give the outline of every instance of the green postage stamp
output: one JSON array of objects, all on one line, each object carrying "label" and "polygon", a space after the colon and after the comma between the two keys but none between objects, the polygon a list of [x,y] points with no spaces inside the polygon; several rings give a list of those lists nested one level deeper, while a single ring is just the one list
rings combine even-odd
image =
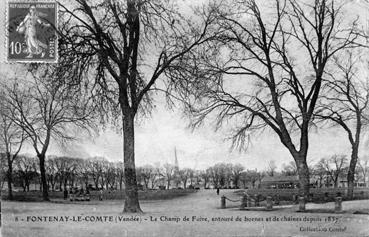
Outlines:
[{"label": "green postage stamp", "polygon": [[7,58],[8,62],[48,62],[50,63],[57,62],[58,58],[57,49],[57,29],[56,31],[58,17],[57,10],[57,3],[54,1],[9,1],[7,4],[8,9],[7,14],[8,31],[7,38]]}]

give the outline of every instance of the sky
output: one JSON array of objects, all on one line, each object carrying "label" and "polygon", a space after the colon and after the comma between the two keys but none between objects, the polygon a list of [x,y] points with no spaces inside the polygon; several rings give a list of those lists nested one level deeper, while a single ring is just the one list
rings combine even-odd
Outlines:
[{"label": "sky", "polygon": [[[252,138],[252,142],[248,150],[244,151],[232,150],[230,141],[225,139],[228,133],[227,126],[216,132],[211,124],[207,124],[193,131],[188,128],[189,119],[185,117],[179,108],[167,109],[162,98],[157,98],[158,103],[152,114],[151,118],[148,118],[136,125],[136,162],[138,166],[146,164],[167,163],[174,163],[174,148],[177,152],[179,166],[197,169],[204,169],[219,162],[240,163],[247,169],[255,169],[262,170],[266,168],[269,161],[274,160],[279,169],[284,164],[292,161],[292,157],[273,132],[267,131]],[[112,161],[123,161],[123,155],[122,136],[113,129],[108,128],[97,136],[93,138],[81,138],[76,142],[66,147],[62,147],[53,142],[47,155],[66,155],[86,158],[94,156],[103,156]],[[308,160],[313,163],[324,157],[336,154],[350,154],[350,146],[345,133],[339,127],[328,129],[320,129],[311,133]],[[0,47],[4,47],[0,52],[0,72],[11,73],[15,71],[16,65],[5,63],[5,34],[0,34]],[[369,137],[365,136],[363,139],[361,155],[369,154]],[[0,1],[0,16],[4,17],[5,1]],[[26,146],[22,152],[34,154],[31,146]],[[0,24],[0,32],[5,32],[5,24]],[[0,19],[1,23],[6,20]]]}]

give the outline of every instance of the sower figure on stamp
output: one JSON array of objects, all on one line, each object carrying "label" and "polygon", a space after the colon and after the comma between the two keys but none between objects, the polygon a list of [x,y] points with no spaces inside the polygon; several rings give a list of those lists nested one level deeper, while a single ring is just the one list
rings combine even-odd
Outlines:
[{"label": "sower figure on stamp", "polygon": [[31,5],[29,12],[24,19],[18,26],[16,30],[19,34],[20,33],[24,34],[27,47],[27,51],[28,55],[26,58],[31,58],[34,56],[32,55],[37,55],[41,54],[41,58],[45,56],[45,50],[47,49],[47,45],[39,40],[37,38],[37,34],[36,25],[37,23],[44,26],[48,27],[51,25],[48,23],[44,23],[38,15],[43,14],[36,11],[36,7],[35,5]]}]

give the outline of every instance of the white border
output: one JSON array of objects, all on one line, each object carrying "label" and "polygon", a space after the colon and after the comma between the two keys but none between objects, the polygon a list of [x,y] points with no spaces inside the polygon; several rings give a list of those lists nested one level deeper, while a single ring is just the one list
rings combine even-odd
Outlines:
[{"label": "white border", "polygon": [[59,36],[57,32],[56,31],[55,48],[55,59],[51,60],[21,60],[17,59],[13,60],[9,60],[9,52],[8,48],[9,42],[9,34],[8,30],[9,24],[9,17],[8,13],[9,9],[9,4],[12,3],[28,3],[26,2],[33,3],[54,3],[55,5],[55,27],[58,28],[59,24],[59,4],[57,0],[6,0],[5,11],[5,53],[5,63],[9,64],[22,63],[58,63],[59,61],[59,47],[58,49],[59,43],[58,45]]}]

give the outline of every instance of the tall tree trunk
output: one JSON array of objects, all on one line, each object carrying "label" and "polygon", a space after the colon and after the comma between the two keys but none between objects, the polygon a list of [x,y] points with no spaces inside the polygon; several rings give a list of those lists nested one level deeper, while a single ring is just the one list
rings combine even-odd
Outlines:
[{"label": "tall tree trunk", "polygon": [[139,204],[138,197],[138,191],[136,178],[135,159],[135,154],[134,127],[134,112],[127,112],[123,111],[124,116],[123,117],[123,125],[124,147],[124,167],[125,189],[125,199],[123,212],[131,212],[133,213],[138,212],[142,212]]},{"label": "tall tree trunk", "polygon": [[149,181],[146,181],[145,183],[145,187],[148,191],[149,187]]},{"label": "tall tree trunk", "polygon": [[13,200],[12,184],[13,182],[12,178],[13,174],[12,175],[13,170],[13,166],[11,154],[8,151],[7,154],[7,158],[8,168],[7,172],[8,194],[8,198],[9,200]]},{"label": "tall tree trunk", "polygon": [[334,183],[334,188],[338,188],[338,178],[339,177],[335,178]]},{"label": "tall tree trunk", "polygon": [[22,184],[23,192],[26,192],[26,188],[27,186],[25,181],[23,180],[22,179]]},{"label": "tall tree trunk", "polygon": [[355,170],[358,158],[358,146],[355,144],[352,148],[351,158],[348,172],[347,177],[348,186],[347,195],[348,199],[353,199],[353,194],[355,174]]},{"label": "tall tree trunk", "polygon": [[8,189],[8,198],[9,200],[13,200],[12,184],[13,180],[12,182],[12,164],[10,163],[8,163],[7,179]]},{"label": "tall tree trunk", "polygon": [[66,190],[67,190],[67,180],[65,177],[63,184],[63,191]]},{"label": "tall tree trunk", "polygon": [[155,187],[155,182],[153,181],[151,181],[151,189],[154,189]]},{"label": "tall tree trunk", "polygon": [[71,185],[72,187],[75,186],[74,181],[75,183],[74,177],[73,179],[73,175],[70,180],[71,180]]},{"label": "tall tree trunk", "polygon": [[43,154],[39,154],[38,156],[39,160],[40,170],[41,180],[42,192],[43,200],[46,201],[50,201],[48,191],[47,181],[46,177],[45,162],[45,155]]},{"label": "tall tree trunk", "polygon": [[306,158],[298,158],[296,162],[297,163],[297,167],[299,179],[299,186],[300,184],[299,191],[299,195],[305,197],[305,199],[306,199],[309,193],[310,188],[309,179],[309,170],[307,165]]},{"label": "tall tree trunk", "polygon": [[98,190],[99,189],[98,184],[98,178],[94,178],[94,180],[93,178],[96,190]]}]

